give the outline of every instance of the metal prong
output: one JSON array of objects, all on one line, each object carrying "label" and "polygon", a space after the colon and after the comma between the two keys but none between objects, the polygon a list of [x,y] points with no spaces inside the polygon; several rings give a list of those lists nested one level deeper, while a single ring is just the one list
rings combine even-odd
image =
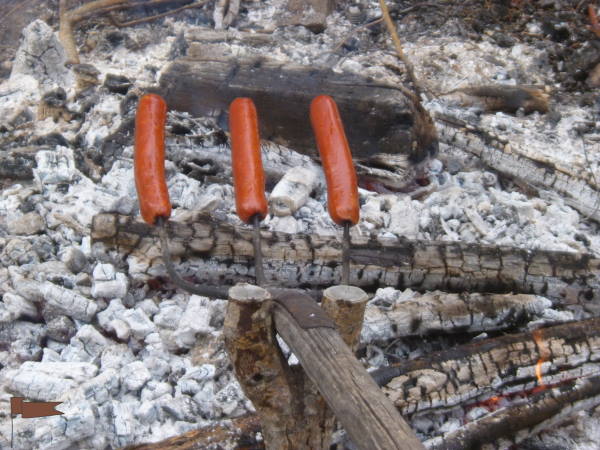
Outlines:
[{"label": "metal prong", "polygon": [[265,283],[261,243],[260,224],[261,219],[259,214],[255,214],[253,218],[253,226],[254,230],[253,239],[254,254],[255,266],[255,272],[256,284],[259,286],[263,286]]},{"label": "metal prong", "polygon": [[349,285],[350,273],[350,230],[351,222],[345,222],[343,230],[342,249],[342,270],[341,285]]},{"label": "metal prong", "polygon": [[164,264],[170,277],[172,282],[179,287],[193,294],[209,297],[226,299],[228,296],[228,289],[222,289],[212,286],[202,286],[191,283],[181,278],[175,269],[171,257],[168,240],[167,223],[163,218],[159,218],[157,222],[159,233]]}]

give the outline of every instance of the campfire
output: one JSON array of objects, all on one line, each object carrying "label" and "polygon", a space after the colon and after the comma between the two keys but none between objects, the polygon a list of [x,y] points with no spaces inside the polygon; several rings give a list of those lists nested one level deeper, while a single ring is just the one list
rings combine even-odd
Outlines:
[{"label": "campfire", "polygon": [[[538,5],[534,2],[338,2],[312,1],[218,2],[101,0],[92,2],[60,1],[45,17],[20,6],[4,11],[23,32],[18,40],[7,27],[7,41],[15,48],[0,69],[0,171],[2,178],[0,197],[0,382],[3,398],[55,403],[63,414],[35,419],[13,418],[13,448],[284,448],[291,435],[313,448],[368,448],[371,436],[384,442],[391,422],[399,427],[390,436],[411,448],[594,448],[600,403],[599,212],[600,141],[593,97],[597,89],[597,18],[593,3]],[[151,174],[151,166],[140,166],[134,142],[136,112],[145,99],[163,99],[164,159],[162,194],[168,193],[169,210],[145,207],[133,180]],[[310,110],[312,100],[329,97],[340,114],[356,171],[356,195],[333,194],[315,125],[324,117]],[[249,163],[236,165],[231,156],[241,139],[228,108],[236,98],[252,99],[261,146]],[[257,209],[237,209],[235,184],[259,158],[264,172],[264,203]],[[328,199],[353,200],[358,217],[338,215]],[[0,429],[3,448],[11,445],[10,421],[6,411]],[[350,418],[354,408],[365,408],[362,422]],[[318,322],[305,325],[302,314]]]}]

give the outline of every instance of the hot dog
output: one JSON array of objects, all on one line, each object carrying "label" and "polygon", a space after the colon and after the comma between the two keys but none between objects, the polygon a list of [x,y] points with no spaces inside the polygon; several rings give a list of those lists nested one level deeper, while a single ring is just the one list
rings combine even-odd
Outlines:
[{"label": "hot dog", "polygon": [[232,160],[234,188],[236,200],[236,210],[239,217],[244,223],[250,223],[257,214],[261,221],[267,215],[268,209],[267,202],[264,191],[265,179],[261,158],[259,133],[256,109],[252,100],[248,98],[237,98],[230,104],[229,115],[229,123],[231,136]]},{"label": "hot dog", "polygon": [[310,117],[326,178],[328,193],[328,210],[331,218],[336,224],[341,225],[348,223],[355,225],[359,219],[359,209],[357,179],[350,150],[336,103],[330,96],[320,95],[311,101],[310,112]]},{"label": "hot dog", "polygon": [[164,130],[166,119],[167,106],[163,98],[155,94],[147,94],[142,97],[139,102],[135,120],[135,146],[134,165],[135,181],[142,217],[149,225],[154,225],[159,218],[168,219],[171,213],[171,206],[165,176],[164,158],[165,158]]}]

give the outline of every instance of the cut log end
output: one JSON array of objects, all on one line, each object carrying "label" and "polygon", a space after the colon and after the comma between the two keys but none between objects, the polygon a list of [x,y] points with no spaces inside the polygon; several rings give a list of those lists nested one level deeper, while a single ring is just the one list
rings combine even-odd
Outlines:
[{"label": "cut log end", "polygon": [[255,303],[259,304],[272,298],[269,292],[261,287],[245,283],[240,283],[229,289],[229,299],[242,304],[250,304]]}]

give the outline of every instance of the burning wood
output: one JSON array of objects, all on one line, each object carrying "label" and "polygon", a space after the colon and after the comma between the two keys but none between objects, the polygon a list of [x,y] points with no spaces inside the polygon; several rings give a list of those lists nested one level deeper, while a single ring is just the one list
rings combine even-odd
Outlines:
[{"label": "burning wood", "polygon": [[[600,357],[600,318],[586,320],[559,325],[535,331],[482,340],[448,350],[434,353],[420,359],[404,362],[377,370],[371,373],[403,414],[409,415],[458,406],[463,407],[467,404],[528,391],[540,386],[536,372],[542,371],[544,385],[552,385],[567,380],[600,374],[600,366],[596,363]],[[541,349],[535,339],[542,335],[544,344]],[[543,359],[545,363],[540,371],[538,362]],[[550,356],[546,350],[550,348]]]},{"label": "burning wood", "polygon": [[596,407],[600,402],[600,376],[570,380],[555,387],[538,393],[533,393],[525,400],[499,410],[467,424],[455,431],[448,433],[442,437],[432,439],[424,443],[427,448],[434,450],[459,450],[467,448],[476,448],[499,440],[503,449],[518,443],[529,437],[558,424],[576,412]]},{"label": "burning wood", "polygon": [[[351,284],[373,288],[388,286],[426,290],[502,292],[513,292],[542,295],[565,304],[591,302],[597,299],[599,261],[591,255],[549,251],[530,251],[518,248],[456,242],[412,240],[353,234],[350,239]],[[253,251],[251,229],[218,222],[205,215],[192,214],[168,223],[173,255],[199,256],[191,261],[187,269],[200,283],[215,284],[234,284],[240,281],[252,281]],[[340,273],[341,241],[338,236],[296,235],[278,232],[261,231],[267,282],[274,282],[283,287],[303,287],[322,288],[336,283]],[[119,259],[133,253],[150,264],[159,263],[156,248],[157,236],[151,227],[137,221],[134,217],[103,213],[94,217],[91,236],[94,241],[103,242],[120,253]]]}]

